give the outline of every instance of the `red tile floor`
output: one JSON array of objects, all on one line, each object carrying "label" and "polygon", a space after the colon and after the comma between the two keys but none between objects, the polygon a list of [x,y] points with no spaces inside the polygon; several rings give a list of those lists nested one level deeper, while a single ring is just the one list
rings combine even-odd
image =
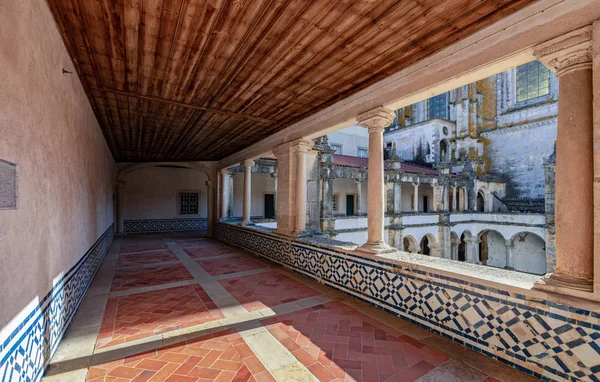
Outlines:
[{"label": "red tile floor", "polygon": [[[463,382],[530,381],[530,377],[374,308],[264,260],[208,238],[200,238],[191,233],[126,236],[120,240],[121,247],[94,351],[105,355],[102,362],[93,362],[87,373],[87,381],[268,381],[309,380],[332,381],[459,381]],[[131,352],[128,347],[140,344],[149,348]],[[249,270],[258,272],[250,275],[235,274]],[[194,261],[205,271],[200,273],[193,265]],[[171,265],[159,265],[167,260]]]}]

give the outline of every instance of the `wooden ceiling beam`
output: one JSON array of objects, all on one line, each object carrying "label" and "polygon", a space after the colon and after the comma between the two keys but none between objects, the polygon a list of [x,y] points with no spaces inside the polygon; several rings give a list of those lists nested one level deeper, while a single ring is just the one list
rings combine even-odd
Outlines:
[{"label": "wooden ceiling beam", "polygon": [[142,95],[142,94],[103,87],[98,89],[103,92],[116,94],[145,100],[149,101],[162,103],[185,108],[217,114],[226,115],[232,117],[249,120],[263,124],[271,125],[276,123],[276,121],[268,119],[240,113],[228,111],[210,107],[205,107],[179,102],[158,97]]}]

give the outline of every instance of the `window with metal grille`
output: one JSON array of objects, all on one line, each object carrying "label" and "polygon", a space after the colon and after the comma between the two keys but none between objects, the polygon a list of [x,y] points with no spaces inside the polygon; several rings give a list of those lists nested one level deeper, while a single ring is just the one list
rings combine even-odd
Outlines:
[{"label": "window with metal grille", "polygon": [[358,157],[363,158],[367,158],[368,156],[368,150],[363,148],[358,148]]},{"label": "window with metal grille", "polygon": [[538,61],[535,61],[522,65],[516,68],[516,80],[517,102],[523,102],[543,96],[548,95],[550,91],[550,71]]},{"label": "window with metal grille", "polygon": [[190,192],[179,192],[179,214],[198,214],[199,204],[198,206],[199,195],[198,193]]},{"label": "window with metal grille", "polygon": [[335,152],[333,153],[342,155],[342,145],[336,144],[332,144],[331,147]]},{"label": "window with metal grille", "polygon": [[334,211],[338,211],[338,206],[339,194],[335,194],[333,195],[332,196],[332,210]]},{"label": "window with metal grille", "polygon": [[435,118],[446,119],[448,118],[448,111],[447,94],[445,93],[440,95],[433,97],[428,100],[428,106],[429,118],[431,119]]}]

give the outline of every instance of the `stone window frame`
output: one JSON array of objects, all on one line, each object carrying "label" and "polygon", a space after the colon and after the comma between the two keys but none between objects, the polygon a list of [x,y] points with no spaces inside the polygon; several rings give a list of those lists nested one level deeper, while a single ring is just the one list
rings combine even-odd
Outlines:
[{"label": "stone window frame", "polygon": [[[343,146],[342,144],[332,143],[330,145],[333,150],[335,150],[334,154],[343,155]],[[338,150],[336,148],[337,147],[339,147],[339,153]]]},{"label": "stone window frame", "polygon": [[554,72],[550,71],[550,77],[549,92],[547,95],[528,100],[527,101],[517,102],[517,92],[516,83],[517,71],[516,67],[498,74],[496,78],[497,92],[497,106],[498,114],[505,114],[523,108],[543,104],[549,102],[554,102],[558,100],[558,80]]},{"label": "stone window frame", "polygon": [[332,196],[332,211],[339,212],[340,193],[339,192],[337,193],[333,193]]},{"label": "stone window frame", "polygon": [[[181,216],[200,215],[201,205],[201,197],[202,195],[200,190],[178,190],[177,193],[177,204],[176,202],[177,215]],[[197,209],[195,213],[182,213],[181,204],[182,203],[181,198],[182,194],[197,194],[197,196],[196,205]]]},{"label": "stone window frame", "polygon": [[[358,148],[357,146],[357,156],[360,158],[368,158],[368,148],[363,147],[359,146]],[[365,155],[366,156],[361,156],[361,151],[364,151]]]}]

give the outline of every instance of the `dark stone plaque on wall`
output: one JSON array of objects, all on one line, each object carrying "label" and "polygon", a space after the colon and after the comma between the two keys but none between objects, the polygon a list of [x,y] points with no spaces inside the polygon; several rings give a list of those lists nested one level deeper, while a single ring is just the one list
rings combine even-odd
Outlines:
[{"label": "dark stone plaque on wall", "polygon": [[17,187],[18,185],[17,168],[16,164],[0,160],[0,209],[13,209],[17,208]]}]

